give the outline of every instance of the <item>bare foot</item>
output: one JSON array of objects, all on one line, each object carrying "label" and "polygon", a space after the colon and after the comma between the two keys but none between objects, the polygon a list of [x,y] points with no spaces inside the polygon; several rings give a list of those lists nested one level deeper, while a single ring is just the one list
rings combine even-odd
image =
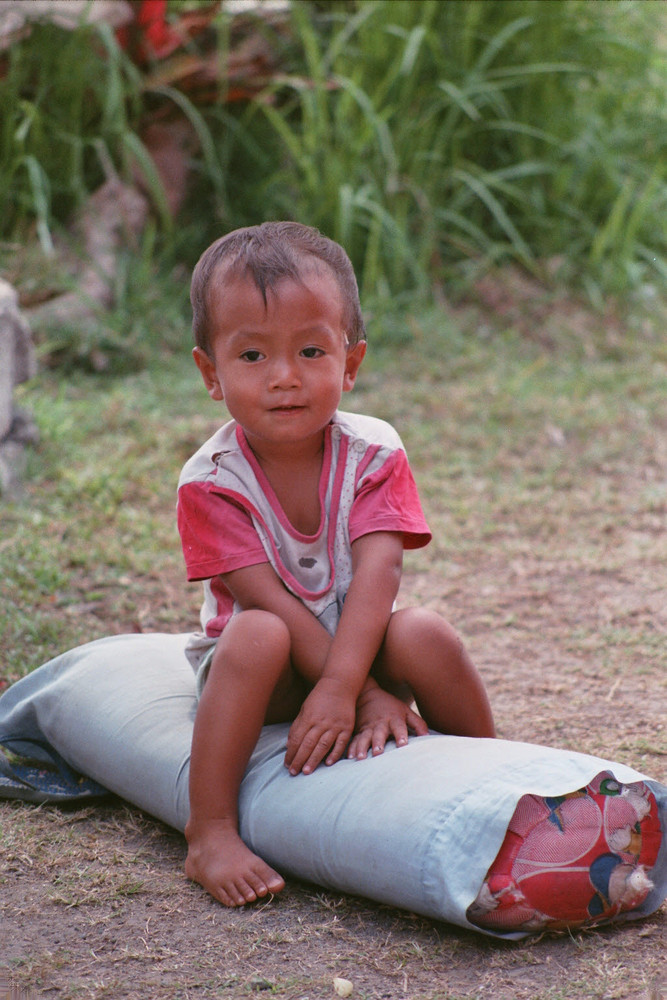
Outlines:
[{"label": "bare foot", "polygon": [[234,827],[225,822],[218,822],[194,825],[189,822],[186,831],[189,847],[185,867],[187,877],[198,883],[225,906],[232,907],[241,906],[266,896],[280,892],[286,886],[283,878],[245,845]]}]

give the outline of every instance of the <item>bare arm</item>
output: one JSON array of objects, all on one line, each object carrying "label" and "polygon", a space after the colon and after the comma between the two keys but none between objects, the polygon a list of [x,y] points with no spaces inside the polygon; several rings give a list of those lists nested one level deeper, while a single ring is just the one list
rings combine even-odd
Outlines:
[{"label": "bare arm", "polygon": [[383,641],[399,588],[402,570],[403,544],[400,533],[376,532],[363,536],[352,544],[353,576],[344,604],[339,624],[324,667],[323,677],[334,677],[354,693],[355,700],[365,685],[370,669]]},{"label": "bare arm", "polygon": [[224,582],[244,610],[256,608],[273,612],[285,622],[291,634],[293,666],[313,687],[290,731],[285,761],[292,773],[310,773],[326,757],[327,764],[332,764],[342,756],[354,730],[357,699],[362,692],[378,686],[368,674],[383,641],[400,581],[403,548],[401,535],[394,533],[372,533],[357,540],[352,546],[353,574],[336,634],[333,639],[303,603],[286,589],[268,562],[223,575]]},{"label": "bare arm", "polygon": [[324,758],[331,765],[342,756],[354,730],[355,712],[358,697],[368,684],[370,669],[383,641],[400,582],[403,546],[400,534],[380,532],[363,536],[352,545],[353,577],[348,591],[338,627],[326,657],[321,678],[305,701],[290,731],[285,762],[293,773],[310,773]]}]

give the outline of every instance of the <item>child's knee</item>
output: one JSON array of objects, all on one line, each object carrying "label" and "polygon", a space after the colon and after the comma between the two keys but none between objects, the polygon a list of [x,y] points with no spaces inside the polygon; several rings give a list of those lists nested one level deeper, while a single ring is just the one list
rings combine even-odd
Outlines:
[{"label": "child's knee", "polygon": [[278,671],[283,670],[289,661],[291,642],[289,630],[283,620],[272,613],[258,609],[252,609],[236,614],[227,625],[217,647],[212,666],[216,666],[216,659],[223,663],[241,662],[244,670],[250,671],[268,668]]},{"label": "child's knee", "polygon": [[463,648],[461,640],[458,634],[450,624],[441,616],[432,610],[423,608],[408,608],[396,613],[394,617],[400,632],[400,639],[404,646],[416,650],[430,647],[439,649],[442,654],[459,655]]}]

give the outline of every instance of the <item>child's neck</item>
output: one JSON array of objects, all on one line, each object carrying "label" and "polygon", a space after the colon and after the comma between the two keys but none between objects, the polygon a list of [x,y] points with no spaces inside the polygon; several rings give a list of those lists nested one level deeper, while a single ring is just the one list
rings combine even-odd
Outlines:
[{"label": "child's neck", "polygon": [[319,442],[309,442],[305,448],[301,442],[299,447],[268,451],[263,453],[260,449],[252,448],[258,462],[270,484],[288,520],[296,530],[305,535],[315,534],[319,529],[322,515],[319,494],[319,490],[324,451],[324,434]]}]

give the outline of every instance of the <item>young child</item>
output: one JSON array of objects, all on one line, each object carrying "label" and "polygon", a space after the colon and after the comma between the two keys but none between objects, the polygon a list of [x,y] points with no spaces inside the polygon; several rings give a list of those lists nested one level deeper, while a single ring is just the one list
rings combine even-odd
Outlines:
[{"label": "young child", "polygon": [[382,753],[390,737],[400,746],[430,728],[447,733],[481,737],[494,736],[492,715],[482,682],[453,629],[435,613],[424,609],[393,610],[401,575],[403,549],[425,546],[431,538],[402,445],[396,432],[382,420],[338,411],[342,394],[352,389],[367,347],[354,270],[342,247],[308,227],[285,221],[236,230],[207,248],[194,270],[191,292],[196,363],[211,399],[225,403],[232,418],[185,465],[179,483],[178,519],[189,580],[204,580],[203,634],[191,643],[190,656],[197,670],[200,695],[192,743],[186,873],[225,905],[238,906],[283,889],[284,879],[246,846],[239,836],[237,799],[243,774],[264,723],[291,722],[285,761],[291,775],[309,775],[321,762],[331,766],[343,756],[359,760]]}]

